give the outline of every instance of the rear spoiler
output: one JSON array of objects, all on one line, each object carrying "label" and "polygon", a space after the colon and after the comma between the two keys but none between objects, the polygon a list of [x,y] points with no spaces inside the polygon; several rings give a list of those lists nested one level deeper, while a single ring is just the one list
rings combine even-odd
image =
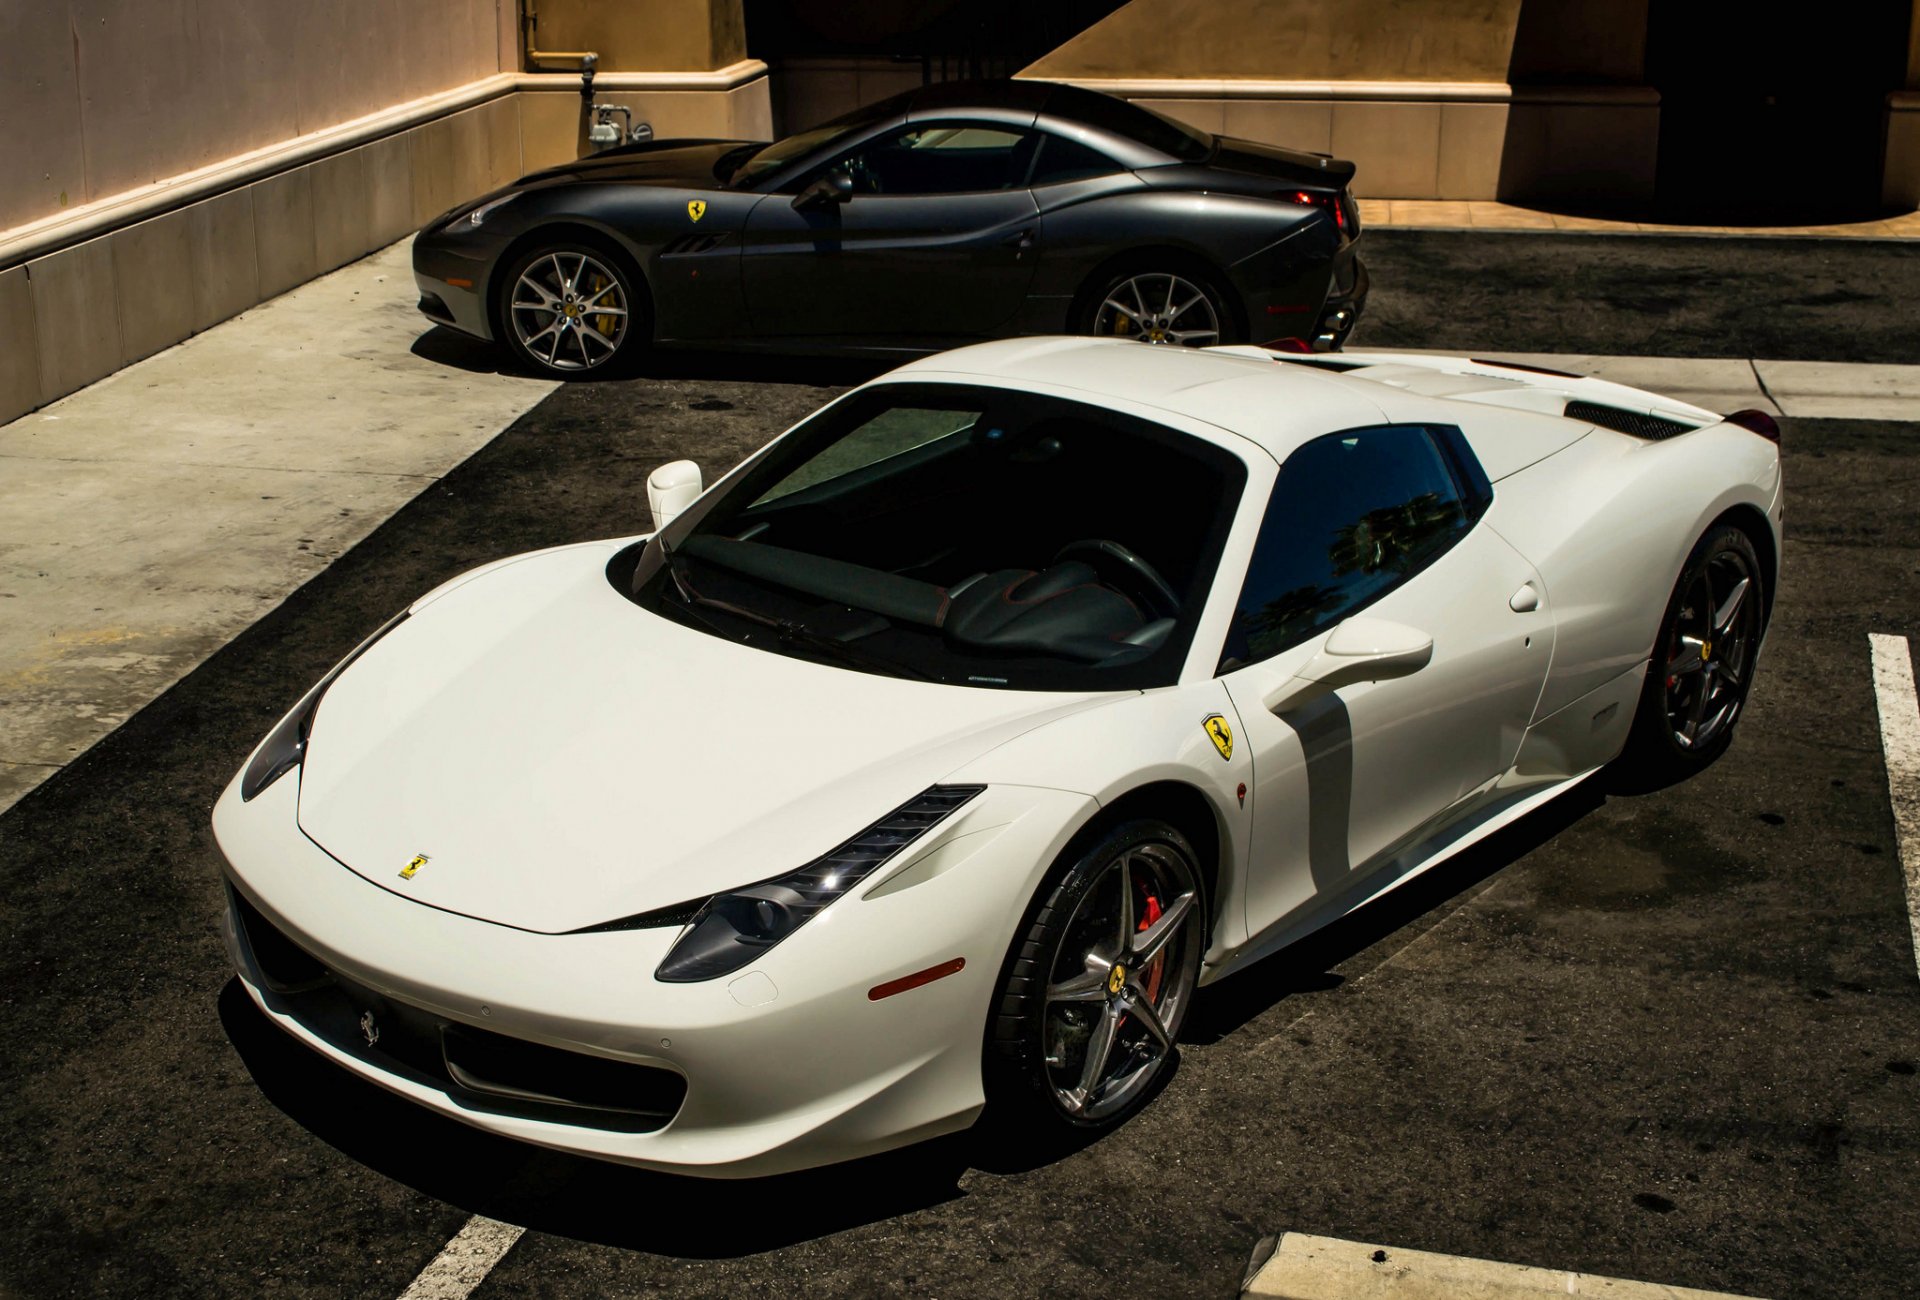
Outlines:
[{"label": "rear spoiler", "polygon": [[1417,394],[1557,415],[1617,431],[1646,441],[1660,441],[1726,420],[1778,441],[1778,432],[1770,417],[1756,411],[1727,416],[1677,400],[1610,381],[1520,362],[1425,353],[1357,352],[1302,354],[1273,352],[1260,347],[1237,345],[1210,350],[1324,371],[1341,372]]}]

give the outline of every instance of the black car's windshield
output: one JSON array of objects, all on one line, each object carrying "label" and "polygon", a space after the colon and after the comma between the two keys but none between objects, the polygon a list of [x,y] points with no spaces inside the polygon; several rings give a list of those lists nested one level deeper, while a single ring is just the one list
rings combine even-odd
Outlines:
[{"label": "black car's windshield", "polygon": [[751,185],[757,179],[772,174],[826,146],[840,137],[851,134],[891,115],[898,107],[894,98],[857,109],[820,125],[747,153],[739,151],[726,155],[722,162],[732,164],[731,174],[725,178],[729,187],[738,188]]},{"label": "black car's windshield", "polygon": [[668,530],[667,546],[648,546],[631,575],[631,594],[641,605],[687,625],[774,651],[871,671],[977,686],[1069,690],[1148,687],[1176,681],[1246,477],[1243,463],[1222,448],[1175,430],[1081,403],[1024,392],[962,385],[901,383],[867,389],[825,410],[784,439],[726,491]]}]

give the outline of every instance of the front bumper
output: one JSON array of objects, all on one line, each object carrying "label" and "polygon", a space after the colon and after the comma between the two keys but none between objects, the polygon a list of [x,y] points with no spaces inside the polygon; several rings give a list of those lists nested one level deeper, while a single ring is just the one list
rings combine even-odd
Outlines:
[{"label": "front bumper", "polygon": [[[902,854],[903,866],[943,857],[909,887],[841,900],[753,965],[730,977],[697,984],[663,984],[651,974],[678,934],[672,929],[550,936],[480,921],[410,901],[349,871],[297,830],[297,770],[243,805],[235,782],[220,799],[213,821],[232,887],[225,937],[248,993],[271,1019],[337,1065],[445,1115],[520,1141],[659,1170],[725,1177],[770,1174],[857,1157],[967,1127],[983,1105],[980,1065],[983,1029],[1006,947],[1042,873],[1094,806],[1083,796],[1027,787],[994,787]],[[606,1082],[589,1106],[561,1076],[517,1099],[464,1086],[421,1040],[446,1029],[559,1052],[549,1062],[606,1062],[633,1070],[631,1099]],[[248,908],[333,978],[339,991],[320,999],[268,977],[249,934]],[[957,974],[875,1002],[870,989],[958,956],[966,963]],[[897,868],[878,869],[869,893]]]},{"label": "front bumper", "polygon": [[495,260],[489,248],[467,246],[476,241],[451,236],[430,227],[415,238],[412,253],[414,277],[420,292],[419,310],[431,320],[486,340],[493,339],[493,326],[484,303]]}]

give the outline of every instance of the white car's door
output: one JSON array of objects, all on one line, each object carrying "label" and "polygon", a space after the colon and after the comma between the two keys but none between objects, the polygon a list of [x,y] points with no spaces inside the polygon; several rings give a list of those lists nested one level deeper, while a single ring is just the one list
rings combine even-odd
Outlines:
[{"label": "white car's door", "polygon": [[[1355,430],[1319,439],[1298,449],[1282,466],[1244,584],[1222,666],[1253,766],[1251,861],[1246,890],[1247,927],[1254,936],[1337,898],[1449,815],[1470,804],[1511,766],[1545,681],[1553,640],[1545,588],[1534,568],[1482,521],[1492,492],[1458,430],[1402,425]],[[1383,667],[1327,655],[1329,641],[1349,619],[1355,620],[1331,649],[1354,651],[1383,638],[1418,645],[1430,638],[1432,649]],[[1303,686],[1299,675],[1323,676],[1331,663],[1348,682],[1333,689]]]}]

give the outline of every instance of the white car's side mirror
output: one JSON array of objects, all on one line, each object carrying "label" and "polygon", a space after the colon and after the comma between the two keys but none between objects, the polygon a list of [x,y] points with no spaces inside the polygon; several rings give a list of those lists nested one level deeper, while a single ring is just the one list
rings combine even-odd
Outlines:
[{"label": "white car's side mirror", "polygon": [[695,461],[682,459],[661,466],[650,474],[647,480],[647,497],[655,532],[662,530],[699,497],[703,490],[701,471]]},{"label": "white car's side mirror", "polygon": [[1420,630],[1384,620],[1356,616],[1341,623],[1295,676],[1285,679],[1266,693],[1262,704],[1276,715],[1293,711],[1343,686],[1359,682],[1404,677],[1424,667],[1432,659],[1433,639]]}]

